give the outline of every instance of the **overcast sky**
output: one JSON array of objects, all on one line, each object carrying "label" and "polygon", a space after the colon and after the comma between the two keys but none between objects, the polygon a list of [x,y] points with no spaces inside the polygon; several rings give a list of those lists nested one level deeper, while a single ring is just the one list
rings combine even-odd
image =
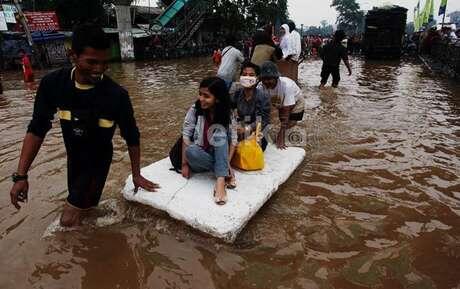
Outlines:
[{"label": "overcast sky", "polygon": [[[318,26],[321,20],[326,20],[331,23],[335,23],[336,17],[335,9],[329,7],[333,0],[288,0],[290,18],[291,17],[300,28],[300,24],[301,24]],[[413,11],[418,2],[418,0],[361,0],[357,0],[363,10],[369,10],[376,6],[381,6],[385,4],[396,4],[409,9],[408,14],[408,22],[413,21]],[[460,0],[448,0],[447,13],[449,13],[460,9]],[[437,16],[441,0],[434,0],[435,6],[435,15]],[[426,0],[420,0],[422,9]],[[441,22],[442,18],[439,18],[438,22]]]}]

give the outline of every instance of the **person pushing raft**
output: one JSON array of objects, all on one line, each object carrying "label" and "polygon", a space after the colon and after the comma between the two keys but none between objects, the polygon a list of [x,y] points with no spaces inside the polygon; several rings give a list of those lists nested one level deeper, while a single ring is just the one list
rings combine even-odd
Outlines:
[{"label": "person pushing raft", "polygon": [[14,184],[10,193],[11,203],[20,210],[19,202],[26,202],[29,184],[27,174],[40,148],[47,133],[51,128],[54,115],[58,113],[67,155],[68,198],[60,220],[61,226],[70,227],[80,225],[82,212],[98,205],[112,161],[113,150],[112,139],[117,125],[128,146],[131,163],[135,193],[139,187],[152,192],[160,187],[140,175],[140,134],[135,121],[132,105],[127,91],[104,74],[108,64],[110,43],[102,29],[97,26],[86,24],[76,28],[72,40],[71,58],[75,64],[75,68],[63,68],[49,74],[43,78],[37,91],[32,118],[25,137],[17,170],[12,177]]}]

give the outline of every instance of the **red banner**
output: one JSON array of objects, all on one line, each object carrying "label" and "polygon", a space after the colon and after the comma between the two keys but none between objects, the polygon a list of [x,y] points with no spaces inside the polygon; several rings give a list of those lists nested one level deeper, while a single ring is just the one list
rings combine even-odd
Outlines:
[{"label": "red banner", "polygon": [[55,31],[60,29],[58,20],[57,16],[55,12],[25,12],[25,13],[30,31],[34,32],[35,31]]}]

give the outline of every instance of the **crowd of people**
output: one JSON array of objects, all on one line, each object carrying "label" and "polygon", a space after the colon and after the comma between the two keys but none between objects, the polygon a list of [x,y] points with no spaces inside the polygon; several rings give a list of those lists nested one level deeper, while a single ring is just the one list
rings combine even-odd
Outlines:
[{"label": "crowd of people", "polygon": [[412,52],[424,54],[432,54],[432,50],[435,45],[439,43],[443,43],[451,45],[460,45],[460,29],[455,30],[452,25],[446,25],[438,29],[438,27],[433,27],[424,31],[418,32],[413,33],[412,35],[408,35],[405,40],[405,47],[407,51]]},{"label": "crowd of people", "polygon": [[[216,204],[225,204],[227,197],[226,188],[236,187],[236,181],[230,164],[235,150],[239,142],[253,136],[259,121],[263,130],[267,131],[267,127],[275,120],[270,117],[275,110],[280,124],[274,143],[278,149],[286,149],[286,131],[304,119],[305,98],[298,83],[298,72],[302,51],[302,39],[293,22],[282,24],[278,35],[274,36],[272,27],[268,26],[256,32],[253,38],[253,45],[249,52],[245,53],[239,50],[236,39],[229,39],[225,48],[214,51],[213,60],[218,68],[216,77],[204,80],[201,84],[199,97],[188,112],[184,122],[181,172],[184,177],[189,178],[191,172],[213,171],[217,179],[214,194]],[[350,74],[352,73],[348,58],[347,49],[341,44],[347,35],[339,29],[328,43],[318,45],[318,54],[323,60],[320,89],[324,88],[331,74],[333,78],[332,86],[337,87],[340,80],[339,62],[344,61]],[[206,140],[209,135],[209,128],[218,124],[226,133],[212,134],[211,139]],[[268,133],[260,137],[260,145],[264,151],[269,141]],[[222,141],[222,137],[226,137],[229,141]],[[220,119],[224,115],[230,118]],[[219,144],[218,148],[213,143]]]},{"label": "crowd of people", "polygon": [[[216,76],[206,78],[199,84],[197,100],[192,104],[185,117],[181,136],[175,146],[177,163],[171,158],[172,166],[185,178],[190,178],[195,173],[211,171],[216,178],[213,193],[215,204],[225,205],[227,201],[227,190],[239,186],[232,167],[232,161],[239,145],[250,137],[255,138],[262,154],[270,142],[269,126],[279,120],[279,129],[275,130],[274,146],[281,150],[286,149],[286,132],[303,120],[305,100],[297,78],[302,47],[300,34],[296,30],[293,22],[282,26],[280,35],[275,37],[271,28],[261,29],[254,37],[254,49],[245,57],[231,38],[228,44],[214,60],[219,62]],[[11,203],[17,208],[28,199],[28,172],[51,126],[55,113],[59,118],[67,154],[68,170],[68,198],[61,217],[61,225],[69,227],[78,226],[85,211],[98,205],[112,161],[113,150],[112,139],[117,125],[120,129],[121,136],[125,139],[129,151],[135,194],[139,188],[152,192],[157,191],[160,186],[142,177],[140,170],[140,136],[128,92],[104,74],[109,62],[109,41],[101,28],[90,23],[77,27],[73,34],[70,55],[73,64],[73,68],[62,68],[43,77],[36,94],[33,114],[24,140],[17,171],[11,176],[14,184],[10,192]],[[338,64],[344,59],[351,74],[344,47],[340,44],[345,36],[344,31],[337,31],[332,41],[319,52],[324,61],[321,85],[325,84],[330,73],[334,74],[333,87],[338,85]]]}]

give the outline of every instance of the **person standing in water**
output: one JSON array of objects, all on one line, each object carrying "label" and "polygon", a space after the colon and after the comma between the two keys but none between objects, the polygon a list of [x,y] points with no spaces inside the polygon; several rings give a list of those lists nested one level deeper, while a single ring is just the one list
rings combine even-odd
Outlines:
[{"label": "person standing in water", "polygon": [[22,69],[23,69],[24,82],[28,83],[29,82],[33,82],[34,80],[33,70],[29,56],[27,54],[24,49],[20,49],[19,52],[19,56],[21,60]]},{"label": "person standing in water", "polygon": [[239,67],[244,61],[244,57],[241,51],[236,48],[238,42],[233,38],[229,38],[227,41],[227,46],[222,50],[221,63],[218,70],[217,75],[220,78],[224,80],[226,84],[229,91],[237,75]]},{"label": "person standing in water", "polygon": [[348,58],[347,49],[341,44],[342,40],[346,37],[344,30],[337,30],[333,38],[333,40],[320,49],[320,56],[323,61],[321,76],[321,80],[320,89],[324,89],[330,75],[332,74],[333,81],[332,83],[332,87],[337,88],[340,81],[340,62],[343,60],[347,68],[350,76],[352,74],[352,70]]},{"label": "person standing in water", "polygon": [[136,124],[133,110],[128,92],[104,74],[108,66],[110,42],[101,27],[87,24],[77,27],[73,34],[71,55],[75,68],[62,68],[47,75],[42,79],[36,95],[32,119],[29,125],[24,141],[17,170],[12,176],[14,184],[10,192],[11,202],[17,209],[21,208],[18,202],[26,202],[29,186],[27,174],[40,148],[47,133],[51,128],[54,115],[58,114],[67,155],[67,178],[69,194],[59,223],[67,228],[81,225],[82,213],[98,205],[112,161],[113,149],[112,140],[117,124],[127,144],[130,158],[135,192],[140,188],[153,192],[160,187],[140,175],[140,134]]},{"label": "person standing in water", "polygon": [[281,38],[280,45],[281,50],[282,48],[283,56],[282,60],[277,63],[280,72],[282,76],[288,77],[296,82],[298,81],[298,61],[301,53],[301,49],[300,34],[294,30],[294,34],[291,33],[291,29],[288,24],[283,24],[280,29],[280,34]]},{"label": "person standing in water", "polygon": [[268,61],[261,65],[259,78],[261,82],[259,83],[258,87],[268,96],[273,109],[277,109],[280,122],[280,129],[278,132],[276,139],[276,145],[278,149],[287,149],[285,138],[286,136],[286,131],[294,126],[299,122],[303,120],[305,107],[305,102],[303,94],[299,86],[291,79],[287,77],[281,77],[277,67],[273,62]]},{"label": "person standing in water", "polygon": [[264,62],[269,61],[277,62],[278,60],[282,59],[283,55],[282,51],[279,47],[275,45],[272,39],[271,35],[267,34],[267,32],[259,30],[254,34],[253,38],[254,46],[253,53],[251,56],[251,62],[258,66],[262,65]]},{"label": "person standing in water", "polygon": [[288,24],[290,31],[291,44],[293,48],[293,53],[291,57],[291,72],[294,81],[298,82],[298,78],[299,62],[301,57],[302,51],[302,37],[299,32],[298,32],[295,24],[293,21],[289,21]]}]

